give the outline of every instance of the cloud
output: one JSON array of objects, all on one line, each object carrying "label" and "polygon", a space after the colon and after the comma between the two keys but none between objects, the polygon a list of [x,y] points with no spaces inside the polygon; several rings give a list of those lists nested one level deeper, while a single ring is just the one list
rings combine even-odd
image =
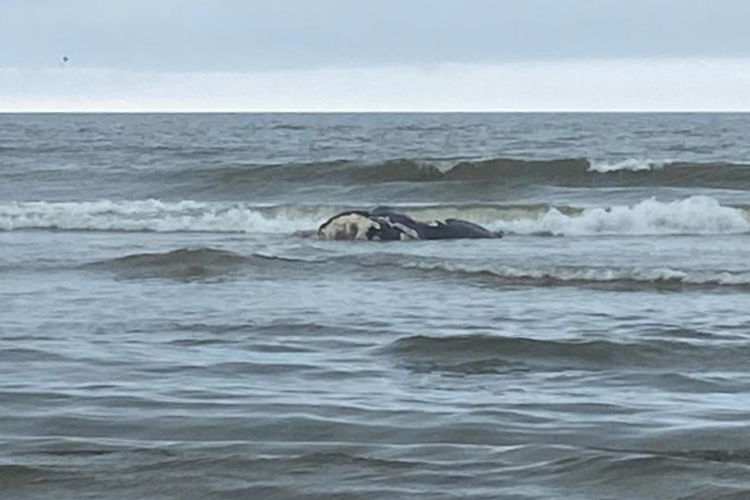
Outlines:
[{"label": "cloud", "polygon": [[66,53],[78,65],[150,71],[252,71],[458,63],[494,63],[518,61],[600,58],[633,58],[750,57],[750,34],[745,25],[750,13],[750,3],[745,0],[291,0],[258,0],[1,0],[0,11],[0,67],[40,67],[53,65]]},{"label": "cloud", "polygon": [[750,111],[750,58],[722,59],[655,59],[597,60],[488,64],[449,64],[256,72],[164,72],[91,69],[73,67],[49,69],[0,69],[0,111],[13,111],[371,111]]}]

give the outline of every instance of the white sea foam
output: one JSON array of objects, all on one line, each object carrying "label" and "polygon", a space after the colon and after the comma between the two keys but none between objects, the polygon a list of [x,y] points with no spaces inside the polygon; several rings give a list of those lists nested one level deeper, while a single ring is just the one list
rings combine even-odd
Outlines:
[{"label": "white sea foam", "polygon": [[596,235],[607,234],[648,235],[671,234],[736,234],[750,232],[750,219],[747,213],[741,209],[721,205],[713,198],[705,196],[694,196],[682,200],[667,202],[661,202],[652,198],[631,206],[620,206],[586,209],[576,215],[566,215],[553,207],[538,217],[526,219],[498,220],[491,224],[492,228],[514,233],[527,234],[546,233],[556,235]]},{"label": "white sea foam", "polygon": [[64,202],[58,203],[36,202],[0,204],[0,229],[6,230],[23,229],[51,229],[117,231],[146,231],[167,232],[190,231],[225,232],[293,232],[314,227],[317,219],[303,216],[301,212],[298,217],[290,216],[288,212],[281,212],[270,215],[259,208],[240,204],[204,203],[189,201],[170,203],[153,200],[112,202],[107,200],[92,202]]},{"label": "white sea foam", "polygon": [[588,170],[601,173],[607,173],[621,171],[646,171],[663,168],[669,161],[656,161],[648,159],[629,158],[624,160],[617,161],[599,160],[594,160],[590,161],[590,166]]},{"label": "white sea foam", "polygon": [[[45,229],[109,231],[204,232],[287,233],[314,229],[329,217],[343,209],[335,206],[287,206],[265,207],[237,203],[199,202],[192,201],[168,202],[153,200],[127,201],[103,201],[90,202],[15,202],[0,204],[0,230]],[[555,208],[545,209],[537,205],[517,206],[462,207],[458,206],[414,209],[412,214],[419,219],[464,218],[487,226],[492,229],[521,234],[546,234],[579,236],[609,234],[638,235],[683,234],[737,234],[750,232],[750,217],[746,210],[720,205],[716,199],[705,196],[695,196],[677,201],[665,202],[649,199],[632,206],[619,206],[568,211]]]}]

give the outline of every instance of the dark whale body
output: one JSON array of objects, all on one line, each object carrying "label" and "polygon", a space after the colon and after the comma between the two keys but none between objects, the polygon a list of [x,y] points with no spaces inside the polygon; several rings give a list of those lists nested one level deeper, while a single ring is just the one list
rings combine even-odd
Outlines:
[{"label": "dark whale body", "polygon": [[492,232],[481,226],[470,222],[458,219],[448,219],[444,221],[422,222],[386,207],[380,207],[370,211],[353,211],[343,212],[329,219],[318,228],[318,236],[325,239],[350,240],[380,240],[384,241],[407,240],[423,240],[481,238],[499,238],[503,236],[503,232]]}]

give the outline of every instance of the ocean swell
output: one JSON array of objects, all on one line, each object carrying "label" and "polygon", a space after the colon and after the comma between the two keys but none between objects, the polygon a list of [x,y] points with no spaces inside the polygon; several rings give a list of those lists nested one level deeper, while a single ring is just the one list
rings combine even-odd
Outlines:
[{"label": "ocean swell", "polygon": [[571,286],[588,287],[624,291],[633,291],[653,289],[678,291],[687,288],[707,288],[750,289],[750,272],[741,272],[721,270],[688,270],[662,267],[658,268],[570,266],[553,266],[523,267],[503,265],[483,264],[422,259],[411,261],[397,261],[391,264],[406,269],[426,273],[433,273],[512,286]]},{"label": "ocean swell", "polygon": [[631,158],[608,160],[581,158],[535,159],[500,158],[481,159],[395,158],[369,164],[347,159],[317,162],[304,162],[277,164],[229,164],[168,174],[171,181],[182,181],[187,188],[197,192],[209,191],[214,192],[260,189],[270,189],[281,184],[343,185],[365,185],[402,182],[417,183],[451,182],[476,183],[510,186],[548,185],[566,187],[641,187],[654,186],[677,187],[701,187],[723,189],[750,190],[750,165],[726,162],[693,162]]},{"label": "ocean swell", "polygon": [[148,253],[134,254],[89,264],[84,267],[114,272],[118,277],[131,279],[142,278],[162,278],[184,280],[204,279],[218,277],[236,270],[249,262],[250,258],[226,250],[207,248],[197,248],[193,249],[183,248],[161,253]]},{"label": "ocean swell", "polygon": [[[637,343],[623,343],[602,339],[541,339],[490,334],[436,336],[418,335],[401,338],[382,349],[384,353],[396,356],[409,368],[415,371],[441,371],[471,374],[534,369],[560,371],[572,369],[585,370],[603,370],[644,368],[657,369],[667,366],[705,366],[720,367],[732,362],[725,356],[714,357],[720,349],[702,350],[701,346],[685,342],[658,340],[641,341]],[[731,357],[737,362],[739,352]]]}]

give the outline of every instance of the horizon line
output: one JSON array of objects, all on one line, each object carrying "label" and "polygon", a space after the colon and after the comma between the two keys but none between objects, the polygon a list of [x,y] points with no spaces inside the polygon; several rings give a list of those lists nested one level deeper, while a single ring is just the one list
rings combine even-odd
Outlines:
[{"label": "horizon line", "polygon": [[370,110],[366,109],[360,110],[230,110],[217,109],[213,110],[110,110],[102,109],[60,110],[50,109],[12,110],[0,109],[0,114],[745,114],[750,113],[750,108],[746,109],[686,109],[682,110],[674,109],[639,109],[627,110],[617,109],[591,110],[547,109],[535,110],[512,109],[506,110]]}]

